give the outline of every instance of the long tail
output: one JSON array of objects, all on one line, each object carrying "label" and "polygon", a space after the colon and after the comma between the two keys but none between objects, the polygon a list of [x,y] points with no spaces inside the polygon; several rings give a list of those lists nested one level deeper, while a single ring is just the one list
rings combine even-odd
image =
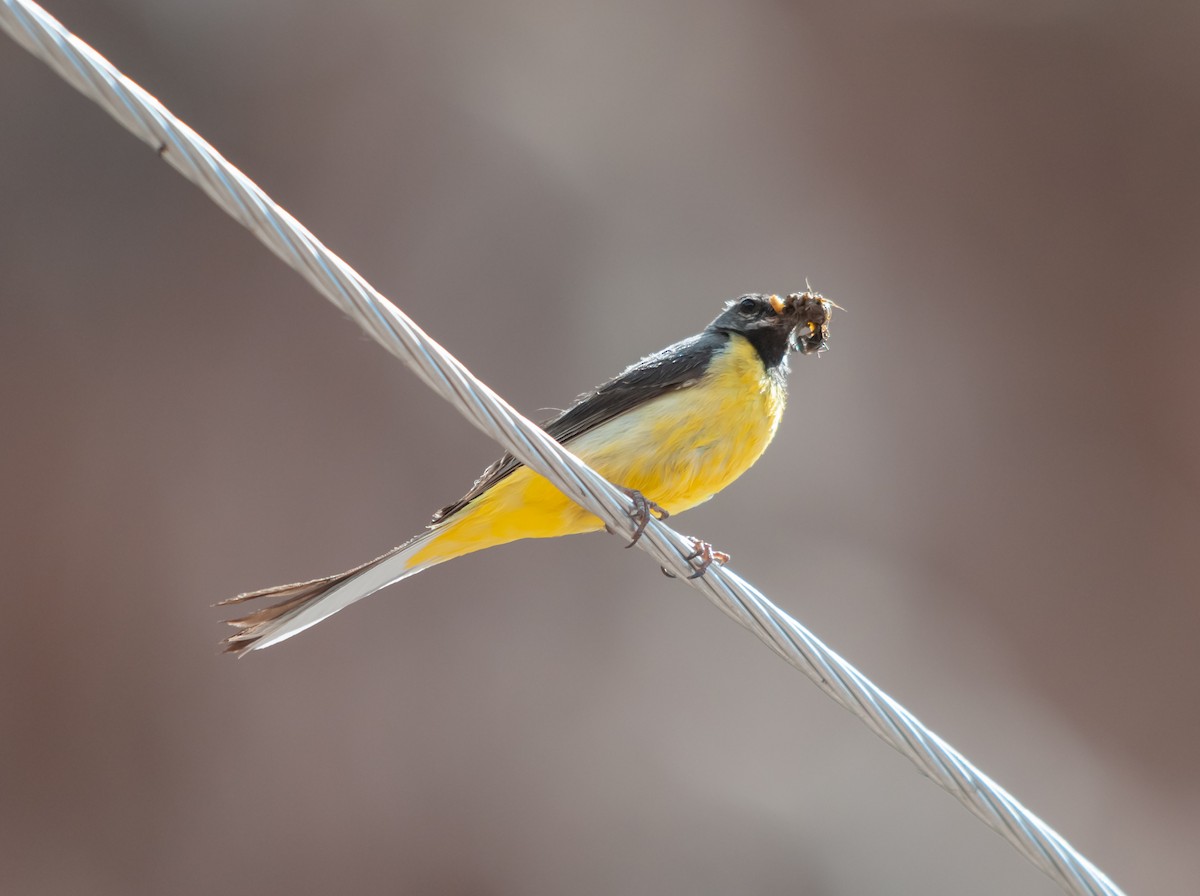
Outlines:
[{"label": "long tail", "polygon": [[366,597],[378,590],[441,562],[442,558],[411,564],[413,558],[439,531],[427,531],[371,561],[340,574],[306,582],[269,588],[239,595],[220,602],[218,606],[236,604],[261,598],[276,598],[277,602],[227,622],[239,630],[223,641],[226,651],[240,655],[276,644],[314,625],[353,603]]}]

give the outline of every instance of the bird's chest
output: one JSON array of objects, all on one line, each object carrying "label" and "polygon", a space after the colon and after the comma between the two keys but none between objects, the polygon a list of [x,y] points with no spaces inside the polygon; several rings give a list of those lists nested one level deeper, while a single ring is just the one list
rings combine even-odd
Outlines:
[{"label": "bird's chest", "polygon": [[629,449],[622,458],[594,456],[593,463],[611,481],[640,491],[673,512],[683,511],[711,497],[747,470],[761,455],[774,436],[787,400],[782,377],[767,372],[754,348],[742,337],[733,337],[728,348],[714,359],[699,382],[655,398],[645,413],[628,417],[631,430],[621,440]]}]

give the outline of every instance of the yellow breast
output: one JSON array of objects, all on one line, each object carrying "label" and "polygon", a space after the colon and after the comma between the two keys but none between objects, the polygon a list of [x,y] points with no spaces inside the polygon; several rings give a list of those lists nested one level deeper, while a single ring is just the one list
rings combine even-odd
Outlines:
[{"label": "yellow breast", "polygon": [[[727,347],[715,354],[702,377],[694,384],[659,396],[571,441],[567,446],[611,483],[641,492],[674,515],[706,501],[746,471],[759,458],[775,434],[784,409],[787,394],[781,378],[770,376],[753,346],[741,335],[731,334]],[[601,521],[572,502],[541,476],[522,466],[452,518],[442,534],[412,561],[442,560],[493,545],[528,537],[548,537],[602,529]]]},{"label": "yellow breast", "polygon": [[767,374],[754,347],[741,335],[732,335],[727,347],[713,358],[704,376],[695,384],[666,394],[572,442],[569,447],[610,481],[639,491],[674,514],[679,513],[711,498],[744,472],[759,458],[773,437],[783,412],[786,396],[782,382]]}]

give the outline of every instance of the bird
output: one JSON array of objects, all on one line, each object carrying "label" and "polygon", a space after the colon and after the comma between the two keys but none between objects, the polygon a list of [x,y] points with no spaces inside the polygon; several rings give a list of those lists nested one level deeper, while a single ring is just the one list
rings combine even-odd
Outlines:
[{"label": "bird", "polygon": [[[751,468],[772,441],[785,410],[790,353],[816,355],[825,349],[833,303],[810,288],[786,296],[752,293],[728,301],[715,319],[699,333],[643,358],[597,388],[578,397],[570,407],[542,425],[546,432],[633,499],[634,544],[653,514],[662,520],[707,501]],[[375,559],[337,575],[249,592],[221,601],[220,606],[265,600],[275,601],[226,621],[237,630],[222,642],[226,652],[241,655],[279,643],[377,591],[438,564],[479,550],[527,538],[546,538],[599,530],[606,525],[508,453],[486,468],[465,496],[439,510],[424,532]],[[729,556],[694,538],[696,550],[690,559],[697,576]]]}]

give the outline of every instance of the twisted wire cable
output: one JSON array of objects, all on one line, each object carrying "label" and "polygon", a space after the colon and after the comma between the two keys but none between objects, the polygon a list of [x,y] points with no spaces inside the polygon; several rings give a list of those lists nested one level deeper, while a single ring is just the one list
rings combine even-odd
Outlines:
[{"label": "twisted wire cable", "polygon": [[[106,111],[224,209],[480,429],[619,534],[632,535],[631,500],[581,462],[479,380],[184,123],[33,2],[26,0],[0,0],[0,28]],[[1121,896],[1121,889],[1066,841],[817,638],[731,570],[714,565],[700,578],[688,579],[693,543],[653,518],[637,544],[665,568],[692,585],[891,745],[1068,892],[1089,896]]]}]

